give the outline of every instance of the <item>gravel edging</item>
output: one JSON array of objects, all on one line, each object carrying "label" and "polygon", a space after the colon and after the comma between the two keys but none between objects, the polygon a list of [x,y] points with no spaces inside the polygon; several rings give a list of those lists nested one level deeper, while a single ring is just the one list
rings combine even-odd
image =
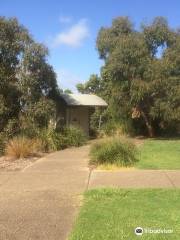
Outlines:
[{"label": "gravel edging", "polygon": [[0,172],[13,171],[20,171],[32,164],[38,160],[46,155],[47,154],[41,154],[38,156],[34,156],[26,158],[16,159],[9,158],[5,156],[0,157]]}]

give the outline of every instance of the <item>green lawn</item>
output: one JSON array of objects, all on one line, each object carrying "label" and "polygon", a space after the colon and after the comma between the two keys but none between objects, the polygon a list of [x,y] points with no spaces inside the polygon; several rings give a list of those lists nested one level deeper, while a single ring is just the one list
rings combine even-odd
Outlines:
[{"label": "green lawn", "polygon": [[137,168],[144,169],[180,169],[180,140],[146,140],[142,146],[140,148],[140,160],[136,165]]},{"label": "green lawn", "polygon": [[[163,239],[172,240],[180,240],[180,190],[162,190],[158,189],[154,190],[134,190],[102,189],[100,190],[94,190],[88,191],[85,195],[84,205],[81,210],[73,231],[69,239],[72,240],[119,240],[123,239],[130,240],[134,239],[159,240]],[[141,236],[136,236],[133,230],[137,227],[159,229],[168,229],[173,230],[173,233],[163,234],[149,234],[145,233]]]}]

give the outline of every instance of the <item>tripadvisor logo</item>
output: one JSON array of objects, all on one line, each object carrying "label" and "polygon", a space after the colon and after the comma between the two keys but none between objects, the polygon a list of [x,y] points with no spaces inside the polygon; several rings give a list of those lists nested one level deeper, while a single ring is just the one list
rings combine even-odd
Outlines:
[{"label": "tripadvisor logo", "polygon": [[146,228],[146,227],[144,228],[140,227],[136,227],[135,230],[135,234],[140,236],[144,234],[171,234],[173,233],[173,229],[169,229],[168,227],[168,229],[162,228]]},{"label": "tripadvisor logo", "polygon": [[140,236],[141,235],[143,234],[143,228],[139,227],[136,227],[135,230],[135,234]]}]

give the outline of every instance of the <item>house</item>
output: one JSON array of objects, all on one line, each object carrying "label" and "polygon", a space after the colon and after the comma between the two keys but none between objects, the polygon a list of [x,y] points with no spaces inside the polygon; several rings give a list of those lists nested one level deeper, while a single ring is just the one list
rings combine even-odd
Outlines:
[{"label": "house", "polygon": [[59,101],[59,106],[58,110],[57,119],[58,124],[62,126],[62,125],[69,126],[71,125],[81,127],[87,135],[89,135],[90,125],[90,117],[91,115],[97,107],[102,108],[103,108],[107,107],[107,103],[101,98],[95,95],[89,94],[61,94]]}]

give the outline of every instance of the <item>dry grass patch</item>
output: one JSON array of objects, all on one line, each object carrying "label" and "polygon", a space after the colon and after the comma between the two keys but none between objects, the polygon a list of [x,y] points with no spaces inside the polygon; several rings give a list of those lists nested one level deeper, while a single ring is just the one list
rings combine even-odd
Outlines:
[{"label": "dry grass patch", "polygon": [[5,147],[5,155],[10,158],[13,159],[26,158],[32,156],[36,156],[41,149],[42,144],[40,143],[42,142],[37,139],[29,139],[23,136],[17,136],[19,137],[15,137],[8,142]]},{"label": "dry grass patch", "polygon": [[98,170],[102,170],[117,171],[122,170],[125,171],[123,170],[128,171],[136,169],[133,167],[129,167],[123,166],[124,167],[119,166],[116,164],[101,164],[103,165],[98,165],[96,169]]}]

